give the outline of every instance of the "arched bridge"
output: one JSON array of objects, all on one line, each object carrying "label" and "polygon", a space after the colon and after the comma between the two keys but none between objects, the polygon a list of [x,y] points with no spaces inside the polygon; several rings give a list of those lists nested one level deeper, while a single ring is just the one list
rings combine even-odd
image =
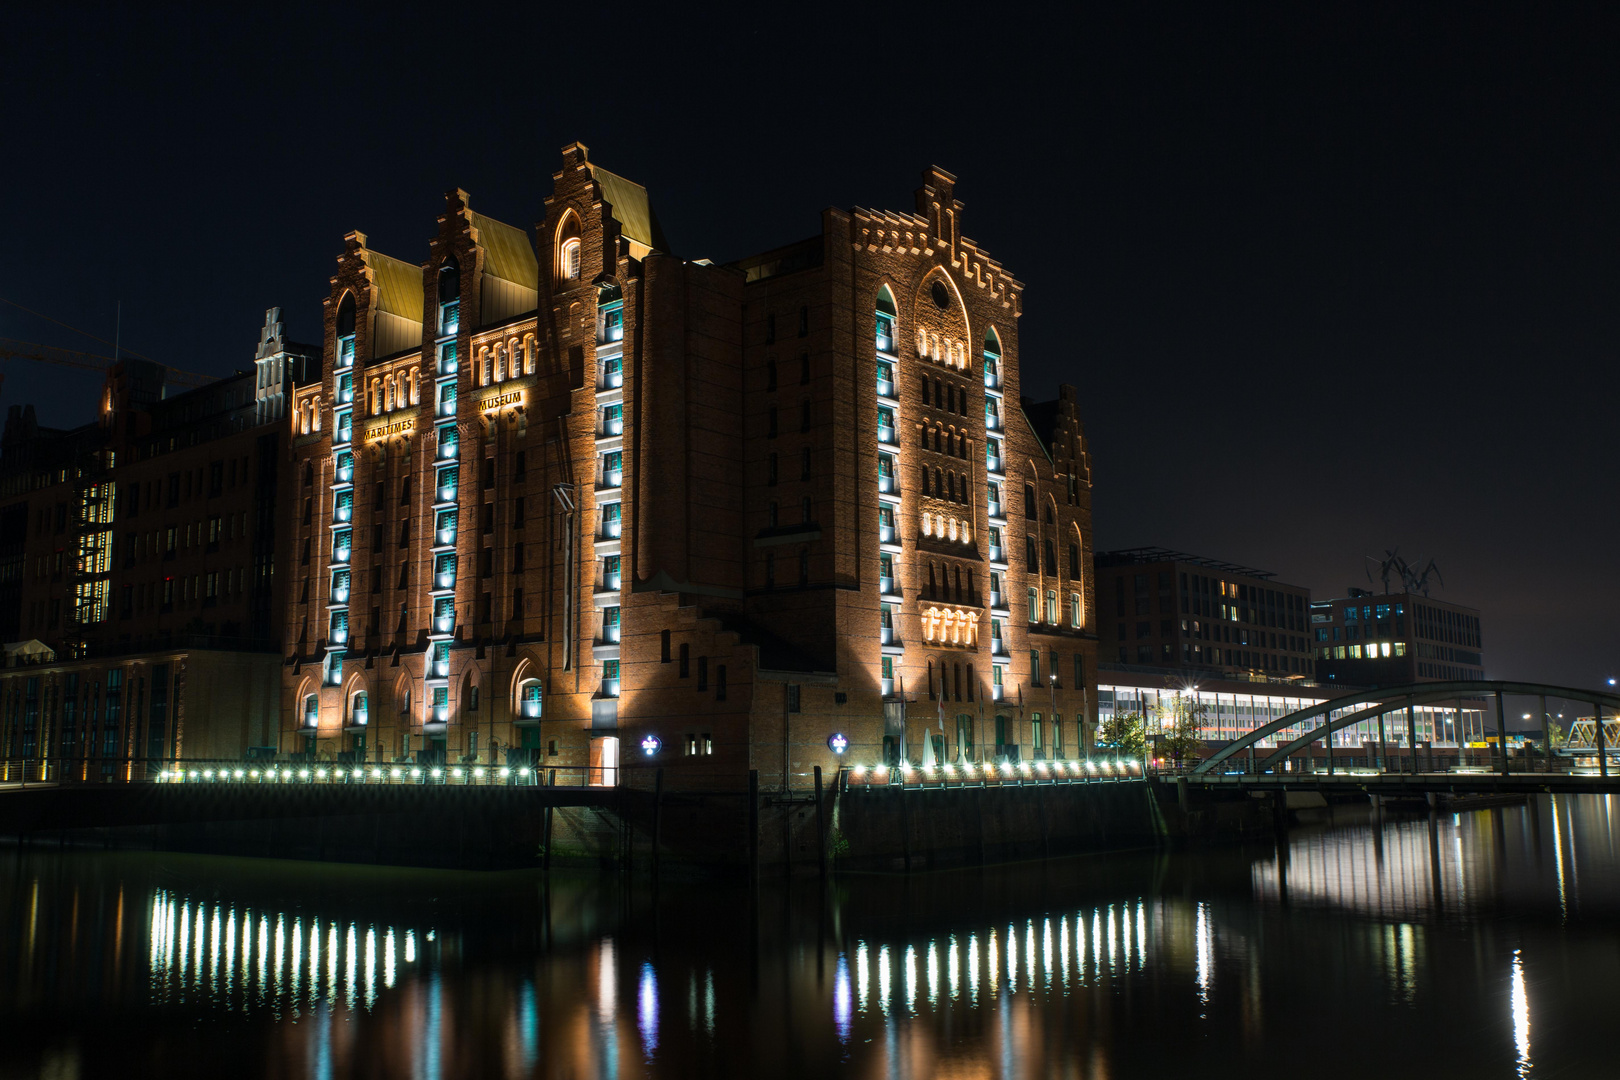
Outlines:
[{"label": "arched bridge", "polygon": [[[1545,734],[1551,722],[1547,704],[1548,699],[1593,707],[1590,720],[1576,719],[1563,757],[1595,758],[1596,775],[1606,781],[1610,775],[1610,755],[1620,756],[1620,746],[1614,745],[1620,706],[1620,693],[1511,681],[1456,681],[1422,683],[1351,693],[1283,716],[1226,745],[1191,771],[1193,776],[1213,779],[1243,764],[1244,772],[1261,774],[1282,770],[1293,756],[1325,740],[1331,749],[1334,733],[1363,724],[1377,723],[1376,772],[1389,771],[1389,743],[1405,743],[1412,773],[1418,772],[1418,707],[1449,702],[1469,702],[1485,714],[1480,721],[1481,742],[1486,742],[1484,728],[1494,705],[1497,742],[1490,750],[1492,766],[1507,775],[1510,764],[1500,735],[1508,730],[1506,696],[1537,698],[1536,726]],[[1287,741],[1263,748],[1268,755],[1259,759],[1260,745],[1281,735]],[[1335,770],[1335,755],[1330,748],[1326,759],[1329,774]],[[1543,769],[1551,771],[1552,757],[1544,754]]]}]

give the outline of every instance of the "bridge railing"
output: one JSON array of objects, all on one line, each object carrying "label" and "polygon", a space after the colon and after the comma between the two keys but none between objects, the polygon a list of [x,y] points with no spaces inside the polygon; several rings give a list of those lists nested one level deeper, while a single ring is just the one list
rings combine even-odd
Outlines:
[{"label": "bridge railing", "polygon": [[[1502,757],[1492,749],[1443,747],[1427,748],[1419,746],[1415,754],[1403,747],[1383,755],[1334,753],[1331,759],[1319,748],[1313,753],[1300,752],[1267,765],[1270,749],[1261,748],[1254,757],[1235,756],[1222,761],[1205,775],[1302,775],[1336,773],[1396,774],[1479,773],[1501,774],[1504,770]],[[1550,758],[1543,751],[1509,754],[1505,771],[1514,774],[1598,774],[1600,770],[1595,751],[1555,751]],[[1611,770],[1615,766],[1611,752]]]},{"label": "bridge railing", "polygon": [[621,770],[613,767],[508,765],[473,763],[282,761],[249,762],[225,759],[189,759],[176,761],[118,758],[0,758],[0,785],[27,787],[31,785],[93,786],[114,784],[299,785],[457,786],[466,787],[615,787]]}]

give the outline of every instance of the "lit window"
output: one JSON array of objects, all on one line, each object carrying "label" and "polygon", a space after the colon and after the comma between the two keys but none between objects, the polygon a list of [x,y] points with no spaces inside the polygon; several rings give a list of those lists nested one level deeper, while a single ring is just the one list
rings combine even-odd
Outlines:
[{"label": "lit window", "polygon": [[1046,615],[1045,621],[1050,624],[1056,625],[1058,621],[1057,596],[1056,592],[1049,590],[1046,593],[1045,616]]},{"label": "lit window", "polygon": [[561,251],[561,259],[564,278],[570,280],[578,280],[581,270],[581,242],[577,237],[564,240]]}]

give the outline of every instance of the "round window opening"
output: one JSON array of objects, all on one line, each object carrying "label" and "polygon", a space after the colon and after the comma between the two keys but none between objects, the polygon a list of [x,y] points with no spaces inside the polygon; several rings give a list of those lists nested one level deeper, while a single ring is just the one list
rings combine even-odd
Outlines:
[{"label": "round window opening", "polygon": [[948,309],[950,302],[949,292],[942,281],[934,281],[931,290],[931,297],[936,306],[942,310]]}]

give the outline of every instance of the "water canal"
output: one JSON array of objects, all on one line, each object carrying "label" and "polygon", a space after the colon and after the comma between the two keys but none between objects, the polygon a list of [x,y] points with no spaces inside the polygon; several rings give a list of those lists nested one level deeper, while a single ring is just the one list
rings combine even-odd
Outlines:
[{"label": "water canal", "polygon": [[1620,981],[1620,804],[1584,795],[1476,812],[1383,820],[1355,811],[1295,829],[1284,846],[1102,855],[973,871],[764,883],[758,888],[636,883],[599,876],[430,872],[151,853],[0,851],[0,1077],[962,1077],[1313,1076],[1615,1077],[1620,1071],[1614,1012]]}]

